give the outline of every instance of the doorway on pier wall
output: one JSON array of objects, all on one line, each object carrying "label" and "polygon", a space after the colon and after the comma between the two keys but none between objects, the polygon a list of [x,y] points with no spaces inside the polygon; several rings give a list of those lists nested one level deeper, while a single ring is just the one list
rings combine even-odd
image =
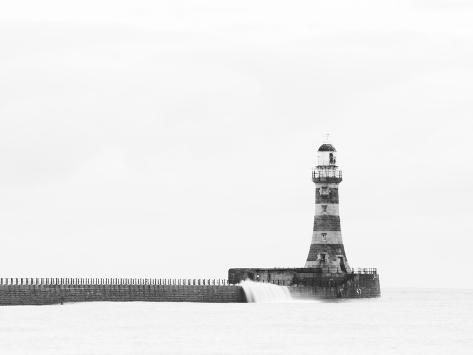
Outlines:
[{"label": "doorway on pier wall", "polygon": [[344,258],[341,256],[337,257],[339,258],[339,263],[341,271],[346,273],[347,272],[346,267],[344,262]]}]

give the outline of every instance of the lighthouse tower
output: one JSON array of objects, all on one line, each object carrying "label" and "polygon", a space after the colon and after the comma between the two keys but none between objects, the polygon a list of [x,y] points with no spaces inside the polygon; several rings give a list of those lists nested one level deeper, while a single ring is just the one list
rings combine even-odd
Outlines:
[{"label": "lighthouse tower", "polygon": [[342,180],[342,172],[338,169],[336,151],[333,145],[324,142],[319,148],[317,154],[317,164],[312,173],[312,179],[315,184],[316,190],[315,200],[316,204],[313,232],[311,244],[305,267],[308,268],[316,268],[316,272],[325,273],[344,273],[351,272],[346,257],[343,243],[341,233],[339,211],[339,199],[338,188],[339,184]]}]

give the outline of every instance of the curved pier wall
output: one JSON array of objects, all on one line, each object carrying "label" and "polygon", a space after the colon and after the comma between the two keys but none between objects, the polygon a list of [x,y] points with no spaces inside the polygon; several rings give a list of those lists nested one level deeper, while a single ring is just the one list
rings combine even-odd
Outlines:
[{"label": "curved pier wall", "polygon": [[138,301],[161,302],[197,302],[220,303],[236,303],[247,302],[243,289],[239,286],[229,285],[127,285],[0,285],[0,305],[42,305],[75,302],[114,301],[119,302]]}]

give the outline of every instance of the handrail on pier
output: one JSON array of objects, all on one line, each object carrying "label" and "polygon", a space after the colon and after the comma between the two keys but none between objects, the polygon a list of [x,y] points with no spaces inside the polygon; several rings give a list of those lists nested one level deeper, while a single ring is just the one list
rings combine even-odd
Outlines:
[{"label": "handrail on pier", "polygon": [[183,286],[225,286],[230,285],[227,279],[189,279],[167,278],[163,279],[151,278],[0,278],[0,286],[69,286],[125,286],[137,285],[140,286],[162,286],[166,285]]}]

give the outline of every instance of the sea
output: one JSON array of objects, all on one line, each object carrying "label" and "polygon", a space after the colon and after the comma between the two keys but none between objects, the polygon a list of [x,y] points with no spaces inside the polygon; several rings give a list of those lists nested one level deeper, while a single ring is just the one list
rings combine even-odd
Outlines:
[{"label": "sea", "polygon": [[46,306],[0,306],[0,355],[39,354],[43,355],[90,354],[110,355],[133,354],[328,354],[425,354],[473,354],[473,290],[417,289],[391,289],[385,288],[380,298],[321,301],[282,299],[267,299],[246,304],[164,303],[131,302],[127,303],[82,303]]}]

